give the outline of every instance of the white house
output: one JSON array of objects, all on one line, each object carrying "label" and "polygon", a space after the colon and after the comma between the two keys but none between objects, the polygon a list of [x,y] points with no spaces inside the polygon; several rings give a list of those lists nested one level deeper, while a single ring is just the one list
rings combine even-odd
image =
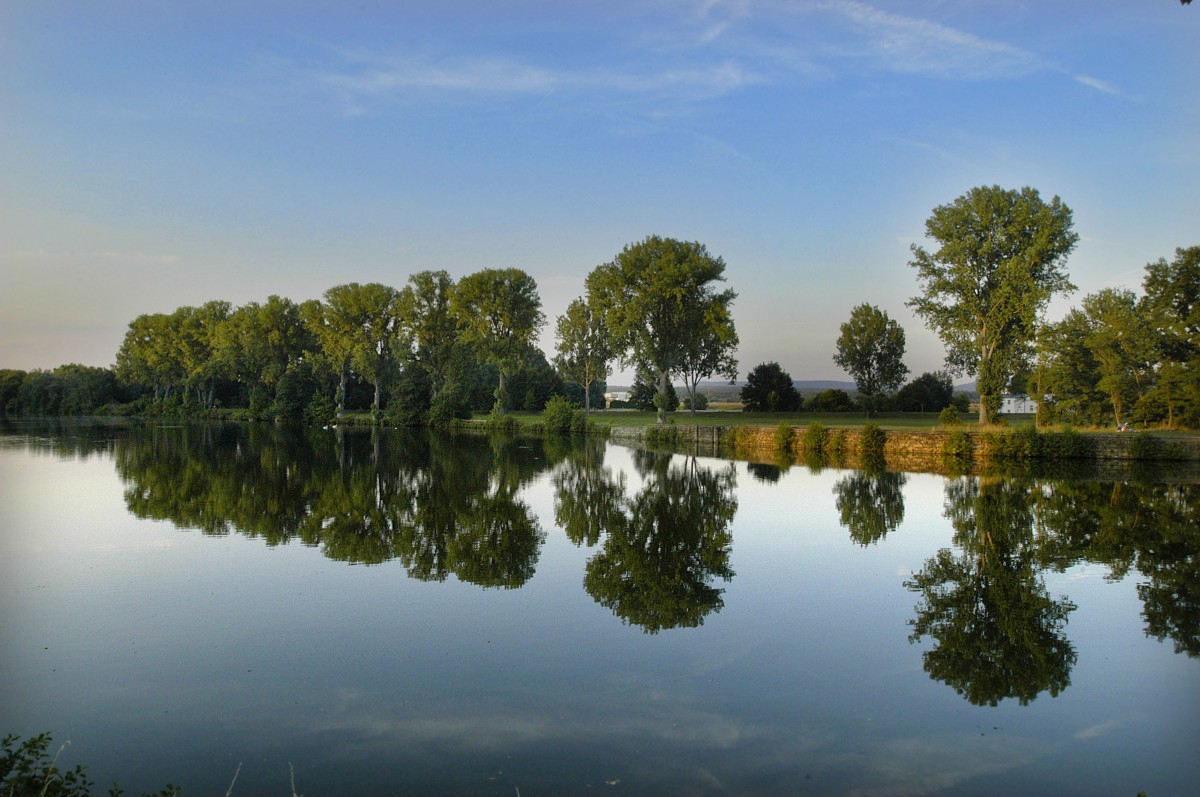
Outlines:
[{"label": "white house", "polygon": [[1000,412],[1007,415],[1020,414],[1036,414],[1037,410],[1038,402],[1030,397],[1026,394],[1004,394],[1001,398],[1001,405]]}]

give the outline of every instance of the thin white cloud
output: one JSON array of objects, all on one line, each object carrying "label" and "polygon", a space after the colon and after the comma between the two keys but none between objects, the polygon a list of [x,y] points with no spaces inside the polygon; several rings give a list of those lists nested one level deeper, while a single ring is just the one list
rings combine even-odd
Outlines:
[{"label": "thin white cloud", "polygon": [[1112,95],[1122,97],[1126,96],[1123,92],[1111,84],[1100,79],[1085,75],[1075,75],[1075,81],[1083,85],[1101,92]]},{"label": "thin white cloud", "polygon": [[861,44],[866,47],[863,55],[876,59],[883,67],[897,72],[963,79],[995,79],[1019,77],[1045,68],[1046,64],[1039,56],[1003,42],[994,41],[933,21],[884,11],[856,0],[828,0],[811,4],[810,8],[833,13],[849,23],[862,38]]}]

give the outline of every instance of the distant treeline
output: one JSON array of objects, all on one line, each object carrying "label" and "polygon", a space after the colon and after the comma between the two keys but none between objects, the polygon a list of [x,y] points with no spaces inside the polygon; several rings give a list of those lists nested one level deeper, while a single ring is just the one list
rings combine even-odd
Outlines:
[{"label": "distant treeline", "polygon": [[[288,419],[327,424],[341,411],[374,411],[375,419],[400,425],[436,423],[494,407],[501,366],[477,346],[462,341],[461,324],[448,305],[453,284],[444,272],[421,272],[403,292],[378,284],[348,284],[329,289],[323,299],[300,304],[278,296],[237,307],[221,300],[138,317],[131,322],[112,369],[68,364],[50,371],[0,370],[0,410],[11,415],[219,415],[240,419]],[[504,403],[512,409],[541,410],[552,396],[562,395],[582,405],[582,387],[565,382],[537,347],[526,340],[506,351]],[[593,400],[603,401],[604,383],[592,384]]]}]

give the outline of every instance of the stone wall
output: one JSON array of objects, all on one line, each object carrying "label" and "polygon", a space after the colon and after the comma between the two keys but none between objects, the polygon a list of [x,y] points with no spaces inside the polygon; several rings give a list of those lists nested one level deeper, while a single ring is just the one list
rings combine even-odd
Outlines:
[{"label": "stone wall", "polygon": [[[674,444],[702,454],[731,454],[736,457],[773,463],[783,456],[793,462],[803,462],[806,455],[803,445],[806,427],[793,427],[790,450],[785,454],[779,450],[777,426],[737,426],[733,427],[680,425],[668,428],[675,439]],[[997,433],[981,434],[977,431],[947,431],[938,429],[918,431],[886,431],[884,449],[885,464],[892,469],[943,472],[954,468],[945,455],[946,445],[953,435],[964,435],[970,441],[973,461],[987,462],[993,459]],[[1092,452],[1091,460],[1134,461],[1138,433],[1088,433],[1085,438]],[[826,455],[848,465],[855,465],[862,458],[862,429],[828,429]],[[1200,436],[1184,437],[1155,436],[1160,459],[1200,463]],[[613,427],[611,440],[633,444],[642,444],[648,427]]]}]

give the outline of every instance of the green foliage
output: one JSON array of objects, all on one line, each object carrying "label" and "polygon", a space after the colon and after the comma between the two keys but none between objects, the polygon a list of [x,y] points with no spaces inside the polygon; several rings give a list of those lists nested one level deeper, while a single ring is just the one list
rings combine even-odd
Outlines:
[{"label": "green foliage", "polygon": [[594,304],[578,297],[571,302],[566,311],[556,322],[556,349],[555,366],[564,379],[579,386],[584,396],[584,409],[591,410],[591,387],[604,381],[608,378],[610,363],[615,357],[612,344],[612,337],[604,323],[603,315]]},{"label": "green foliage", "polygon": [[954,398],[953,386],[950,374],[943,371],[937,372],[926,372],[902,387],[896,396],[896,409],[908,412],[934,412],[950,406]]},{"label": "green foliage", "polygon": [[1026,424],[1002,431],[984,431],[981,436],[981,447],[988,457],[999,459],[1025,460],[1036,459],[1087,459],[1095,456],[1095,448],[1092,440],[1071,429],[1060,432],[1039,432],[1034,426]]},{"label": "green foliage", "polygon": [[847,443],[847,434],[845,429],[834,429],[827,433],[824,451],[832,457],[838,457],[844,453]]},{"label": "green foliage", "polygon": [[943,442],[942,451],[943,456],[960,460],[969,460],[973,452],[973,444],[970,436],[962,430],[951,432]]},{"label": "green foliage", "polygon": [[543,421],[545,431],[554,434],[581,434],[587,432],[588,422],[585,411],[576,407],[564,396],[554,396],[546,403],[544,412]]},{"label": "green foliage", "polygon": [[947,349],[946,364],[954,373],[975,374],[981,398],[981,423],[990,422],[989,399],[1000,394],[1032,344],[1039,314],[1054,294],[1073,290],[1064,266],[1079,237],[1072,230],[1072,212],[1056,197],[1046,204],[1035,189],[1007,190],[994,186],[974,188],[948,205],[936,207],[926,223],[926,235],[939,245],[933,252],[914,244],[911,266],[916,269],[922,293],[907,303],[942,339]]},{"label": "green foliage", "polygon": [[651,426],[646,428],[644,433],[643,440],[644,444],[648,446],[655,446],[670,447],[677,446],[680,441],[680,431],[679,427],[672,424],[667,425]]},{"label": "green foliage", "polygon": [[[634,384],[631,386],[628,404],[636,409],[645,410],[657,409],[662,399],[657,399],[658,392],[653,380],[650,375],[639,372],[635,378]],[[674,386],[668,382],[665,403],[665,412],[675,412],[679,404],[677,391]]]},{"label": "green foliage", "polygon": [[774,435],[775,444],[781,453],[790,454],[793,440],[795,435],[792,425],[785,422],[779,424],[776,428]]},{"label": "green foliage", "polygon": [[[652,236],[626,247],[610,262],[593,269],[586,281],[588,301],[602,317],[612,337],[613,348],[624,364],[634,364],[653,373],[660,383],[672,374],[683,374],[690,384],[697,373],[714,373],[737,368],[731,354],[737,343],[729,308],[736,295],[732,290],[718,291],[714,285],[724,280],[724,260],[711,255],[701,243]],[[660,420],[666,419],[660,407]]]},{"label": "green foliage", "polygon": [[795,388],[791,376],[776,362],[767,362],[757,366],[749,372],[746,384],[741,388],[740,395],[746,412],[796,412],[802,407],[802,398]]},{"label": "green foliage", "polygon": [[854,410],[858,407],[845,391],[838,389],[827,389],[819,393],[807,402],[806,410],[814,412],[845,412]]},{"label": "green foliage", "polygon": [[682,402],[682,406],[686,409],[691,410],[703,410],[707,409],[709,401],[707,395],[696,391],[694,406],[690,396],[685,395]]},{"label": "green foliage", "polygon": [[853,308],[849,321],[841,325],[841,333],[837,341],[837,352],[833,357],[834,362],[852,376],[869,416],[881,396],[897,388],[909,370],[902,362],[905,349],[905,336],[902,328],[883,311],[866,303]]},{"label": "green foliage", "polygon": [[803,451],[818,454],[824,453],[828,437],[828,431],[825,426],[818,422],[812,421],[807,427],[804,433],[802,443]]},{"label": "green foliage", "polygon": [[883,456],[886,443],[886,432],[877,424],[873,422],[868,422],[862,428],[860,435],[861,450],[864,458],[879,458]]},{"label": "green foliage", "polygon": [[[66,771],[58,766],[58,758],[69,743],[63,745],[54,756],[49,755],[52,739],[48,732],[24,740],[14,735],[5,736],[0,744],[0,794],[9,797],[93,797],[94,782],[89,780],[82,764]],[[164,789],[141,797],[172,797],[180,792],[179,788],[168,784]],[[123,792],[115,785],[106,793],[111,797],[115,797]]]},{"label": "green foliage", "polygon": [[955,427],[961,425],[961,420],[959,410],[953,406],[947,406],[940,411],[938,421],[940,426],[947,427]]}]

